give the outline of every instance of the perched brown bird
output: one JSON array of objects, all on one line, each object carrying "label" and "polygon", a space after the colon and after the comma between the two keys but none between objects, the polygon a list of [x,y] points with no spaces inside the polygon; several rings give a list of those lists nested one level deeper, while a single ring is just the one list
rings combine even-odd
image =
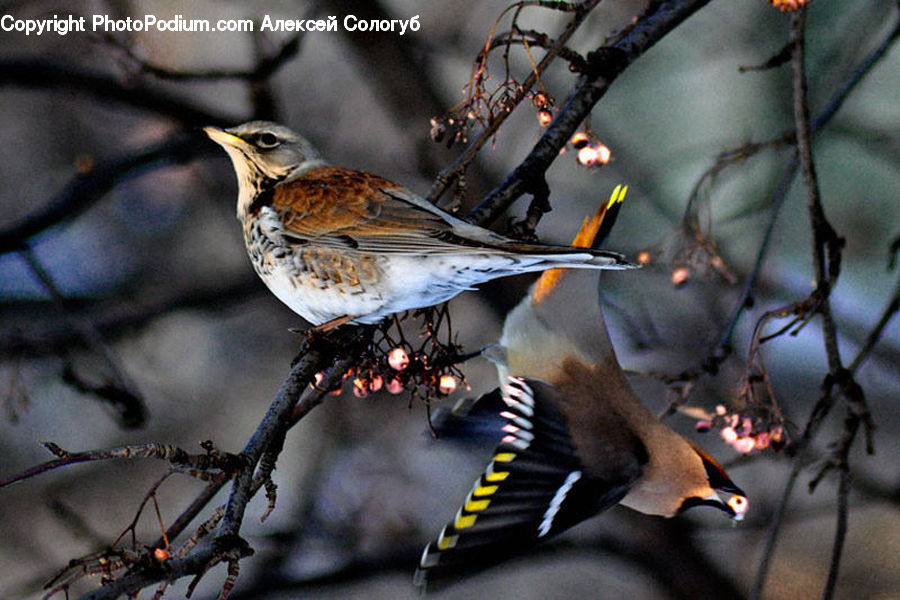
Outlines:
[{"label": "perched brown bird", "polygon": [[741,520],[748,506],[745,495],[707,453],[662,422],[642,405],[624,377],[607,332],[596,296],[596,277],[591,273],[566,270],[544,272],[531,293],[507,316],[499,344],[485,349],[484,354],[497,363],[502,389],[503,437],[487,467],[466,498],[455,517],[425,549],[414,581],[420,585],[499,562],[618,503],[644,513],[670,517],[696,505],[714,506],[735,519]]},{"label": "perched brown bird", "polygon": [[449,299],[479,283],[504,276],[562,266],[601,269],[618,269],[634,267],[619,254],[607,251],[522,243],[455,218],[403,187],[373,174],[328,165],[306,140],[284,126],[256,120],[227,130],[207,126],[206,133],[227,151],[236,170],[239,188],[237,215],[242,224],[247,250],[256,271],[276,297],[309,322],[326,329],[346,322],[375,323],[391,313],[433,305]]}]

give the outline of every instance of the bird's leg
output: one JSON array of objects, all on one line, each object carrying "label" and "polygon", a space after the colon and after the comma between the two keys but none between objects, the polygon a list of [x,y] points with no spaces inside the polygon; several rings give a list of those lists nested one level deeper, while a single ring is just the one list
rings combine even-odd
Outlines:
[{"label": "bird's leg", "polygon": [[291,330],[296,333],[302,333],[306,339],[301,349],[298,354],[293,360],[291,364],[292,367],[301,359],[312,346],[323,343],[333,343],[329,334],[338,327],[356,318],[348,315],[344,315],[309,328],[305,330]]},{"label": "bird's leg", "polygon": [[357,317],[350,315],[343,315],[343,316],[332,319],[309,329],[306,331],[307,335],[313,335],[327,332],[351,321]]},{"label": "bird's leg", "polygon": [[356,317],[344,315],[343,316],[332,319],[316,326],[305,329],[295,328],[289,328],[290,333],[303,334],[308,338],[310,338],[321,333],[326,333],[348,322]]},{"label": "bird's leg", "polygon": [[301,332],[304,336],[305,340],[298,354],[291,363],[292,368],[311,349],[316,348],[329,354],[340,353],[349,356],[358,351],[357,344],[361,336],[372,329],[366,326],[355,326],[337,330],[339,326],[348,322],[356,317],[344,316],[331,320],[314,327],[309,328]]}]

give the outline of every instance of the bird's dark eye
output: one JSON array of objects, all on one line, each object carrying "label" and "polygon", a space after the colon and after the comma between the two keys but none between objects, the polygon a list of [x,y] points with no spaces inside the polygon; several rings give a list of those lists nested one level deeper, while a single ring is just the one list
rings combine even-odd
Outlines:
[{"label": "bird's dark eye", "polygon": [[258,135],[256,139],[256,145],[261,148],[266,149],[273,148],[279,145],[279,141],[276,135],[270,132],[265,132]]}]

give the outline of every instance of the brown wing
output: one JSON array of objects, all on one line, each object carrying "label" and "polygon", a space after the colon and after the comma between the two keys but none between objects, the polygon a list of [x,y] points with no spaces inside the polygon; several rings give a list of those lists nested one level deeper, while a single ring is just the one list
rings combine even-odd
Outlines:
[{"label": "brown wing", "polygon": [[321,167],[310,171],[299,177],[276,187],[274,191],[272,206],[282,214],[286,228],[304,238],[313,239],[324,237],[345,236],[357,238],[397,236],[404,237],[409,235],[431,237],[440,232],[452,229],[436,209],[432,211],[404,199],[413,195],[401,186],[386,179],[366,173],[338,167]]},{"label": "brown wing", "polygon": [[286,229],[285,236],[299,243],[313,242],[319,246],[356,249],[369,252],[434,254],[457,253],[464,248],[477,248],[482,252],[503,254],[518,253],[544,256],[571,254],[586,261],[593,255],[609,265],[628,265],[621,255],[598,250],[577,250],[567,247],[519,243],[451,216],[405,188],[386,179],[367,173],[339,167],[320,167],[279,185],[272,191],[270,204],[280,215]]},{"label": "brown wing", "polygon": [[[570,429],[570,434],[585,463],[585,469],[595,477],[604,478],[619,472],[633,459],[643,464],[649,461],[649,455],[642,441],[620,412],[641,406],[625,380],[611,348],[605,360],[597,364],[589,366],[569,358],[564,359],[555,383],[560,392],[559,408],[566,416]],[[602,405],[606,410],[598,410]]]}]

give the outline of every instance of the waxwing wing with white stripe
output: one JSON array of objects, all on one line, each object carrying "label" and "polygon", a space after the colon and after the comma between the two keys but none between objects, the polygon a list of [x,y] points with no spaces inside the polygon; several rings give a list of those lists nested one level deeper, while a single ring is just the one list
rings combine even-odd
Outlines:
[{"label": "waxwing wing with white stripe", "polygon": [[[641,404],[623,374],[610,341],[595,293],[596,275],[570,270],[546,271],[529,294],[507,317],[500,342],[483,352],[497,364],[501,387],[501,411],[503,436],[491,460],[454,517],[425,549],[414,580],[418,585],[443,580],[502,561],[618,503],[647,514],[670,517],[697,505],[714,506],[739,521],[748,507],[745,495],[709,455],[665,424]],[[591,246],[599,228],[609,230],[609,214],[615,215],[625,190],[617,188],[611,199],[591,221],[585,223],[574,244]]]}]

